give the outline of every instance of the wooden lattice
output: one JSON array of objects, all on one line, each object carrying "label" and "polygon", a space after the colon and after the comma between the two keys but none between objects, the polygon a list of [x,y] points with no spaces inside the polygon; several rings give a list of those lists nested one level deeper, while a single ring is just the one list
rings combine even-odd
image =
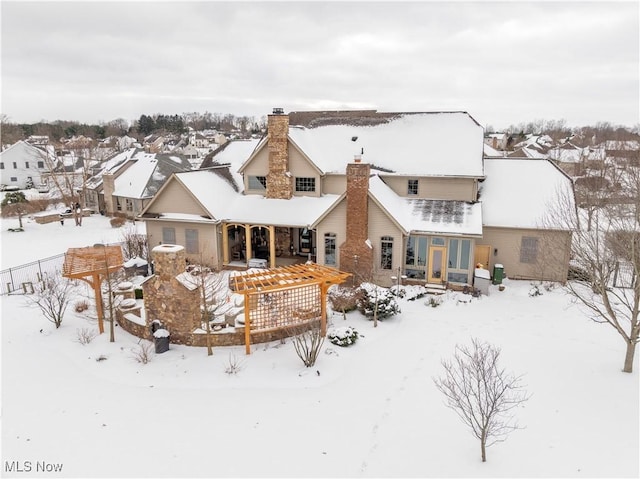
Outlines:
[{"label": "wooden lattice", "polygon": [[259,329],[282,328],[320,319],[322,335],[326,333],[326,295],[329,285],[343,283],[350,275],[336,269],[311,263],[279,267],[258,272],[242,274],[230,277],[230,290],[244,294],[245,313],[244,317],[246,354],[250,354],[250,330]]}]

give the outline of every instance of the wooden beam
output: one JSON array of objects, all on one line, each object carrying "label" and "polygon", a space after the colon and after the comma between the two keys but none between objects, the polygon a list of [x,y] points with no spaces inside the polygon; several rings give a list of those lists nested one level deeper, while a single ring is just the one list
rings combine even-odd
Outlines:
[{"label": "wooden beam", "polygon": [[225,222],[222,225],[222,240],[223,260],[223,264],[226,264],[225,265],[229,263],[229,257],[228,234],[228,226]]}]

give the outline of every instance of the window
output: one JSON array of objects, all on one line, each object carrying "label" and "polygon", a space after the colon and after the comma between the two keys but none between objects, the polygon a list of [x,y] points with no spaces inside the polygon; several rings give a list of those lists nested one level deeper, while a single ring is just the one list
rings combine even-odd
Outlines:
[{"label": "window", "polygon": [[334,266],[336,265],[336,237],[335,233],[325,233],[325,259],[324,261],[325,265],[329,265]]},{"label": "window", "polygon": [[407,241],[407,246],[405,260],[405,265],[409,267],[414,266],[426,266],[427,237],[410,236]]},{"label": "window", "polygon": [[163,227],[162,230],[162,243],[165,244],[176,244],[176,239],[175,228]]},{"label": "window", "polygon": [[449,282],[456,283],[467,283],[469,276],[471,241],[469,240],[449,239],[447,278]]},{"label": "window", "polygon": [[10,180],[12,182],[16,182],[18,181],[17,178],[18,177],[11,177]]},{"label": "window", "polygon": [[261,190],[261,191],[266,189],[266,177],[264,176],[250,176],[248,177],[249,189],[254,190]]},{"label": "window", "polygon": [[118,211],[122,211],[122,207],[121,202],[119,197],[116,197],[116,208]]},{"label": "window", "polygon": [[431,244],[435,246],[444,246],[445,244],[445,239],[440,237],[433,237],[431,240]]},{"label": "window", "polygon": [[537,259],[538,247],[538,237],[522,237],[521,241],[520,254],[520,263],[536,263]]},{"label": "window", "polygon": [[4,169],[4,162],[0,162],[0,169]]},{"label": "window", "polygon": [[393,255],[393,237],[383,236],[381,239],[381,268],[388,270],[392,269]]},{"label": "window", "polygon": [[45,168],[44,167],[44,161],[38,161],[37,163],[37,167],[41,169]]},{"label": "window", "polygon": [[295,182],[295,192],[315,192],[315,177],[296,177]]},{"label": "window", "polygon": [[416,179],[409,179],[408,182],[407,194],[410,196],[414,196],[418,194],[418,180]]},{"label": "window", "polygon": [[194,229],[185,229],[185,245],[187,254],[195,254],[199,253],[198,230]]},{"label": "window", "polygon": [[25,162],[25,168],[28,169],[29,169],[29,162]]},{"label": "window", "polygon": [[17,169],[17,162],[13,162],[13,169]]},{"label": "window", "polygon": [[126,198],[125,200],[126,206],[126,210],[129,211],[133,211],[133,200]]}]

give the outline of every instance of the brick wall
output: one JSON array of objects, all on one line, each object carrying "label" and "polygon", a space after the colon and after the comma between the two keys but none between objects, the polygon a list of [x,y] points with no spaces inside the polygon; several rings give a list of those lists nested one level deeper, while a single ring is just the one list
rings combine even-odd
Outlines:
[{"label": "brick wall", "polygon": [[367,245],[368,233],[368,195],[370,168],[369,164],[357,160],[347,165],[347,180],[346,199],[347,203],[346,224],[346,240],[340,247],[340,270],[353,273],[353,279],[356,284],[371,280],[373,269],[373,250]]},{"label": "brick wall", "polygon": [[289,119],[288,115],[280,114],[268,115],[268,131],[269,171],[266,177],[266,198],[289,199],[293,196],[293,185],[292,178],[288,173],[289,169],[288,152],[288,139]]}]

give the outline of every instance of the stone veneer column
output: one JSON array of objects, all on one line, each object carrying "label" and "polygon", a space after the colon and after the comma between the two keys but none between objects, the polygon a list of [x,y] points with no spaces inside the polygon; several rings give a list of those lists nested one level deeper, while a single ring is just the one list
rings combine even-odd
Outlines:
[{"label": "stone veneer column", "polygon": [[200,326],[200,296],[199,287],[188,288],[176,279],[179,274],[184,272],[186,264],[184,246],[164,244],[152,248],[152,256],[154,263],[154,276],[143,284],[144,298],[147,325],[149,328],[152,321],[159,320],[168,330],[171,336],[171,342],[184,344],[194,329]]},{"label": "stone veneer column", "polygon": [[288,141],[289,119],[288,115],[282,114],[279,109],[274,109],[274,114],[268,115],[268,146],[269,156],[268,163],[269,169],[266,179],[266,198],[289,199],[293,196],[292,178],[289,172],[288,149]]},{"label": "stone veneer column", "polygon": [[346,240],[340,247],[340,270],[354,274],[354,283],[358,284],[364,281],[370,281],[373,273],[373,249],[367,244],[368,236],[368,196],[370,169],[370,164],[364,163],[357,157],[354,162],[347,165],[347,180],[346,199],[347,203],[346,224]]},{"label": "stone veneer column", "polygon": [[106,216],[113,216],[115,211],[114,206],[113,197],[113,193],[115,189],[114,177],[113,174],[104,174],[102,178],[103,182],[103,192],[105,207],[105,212]]}]

